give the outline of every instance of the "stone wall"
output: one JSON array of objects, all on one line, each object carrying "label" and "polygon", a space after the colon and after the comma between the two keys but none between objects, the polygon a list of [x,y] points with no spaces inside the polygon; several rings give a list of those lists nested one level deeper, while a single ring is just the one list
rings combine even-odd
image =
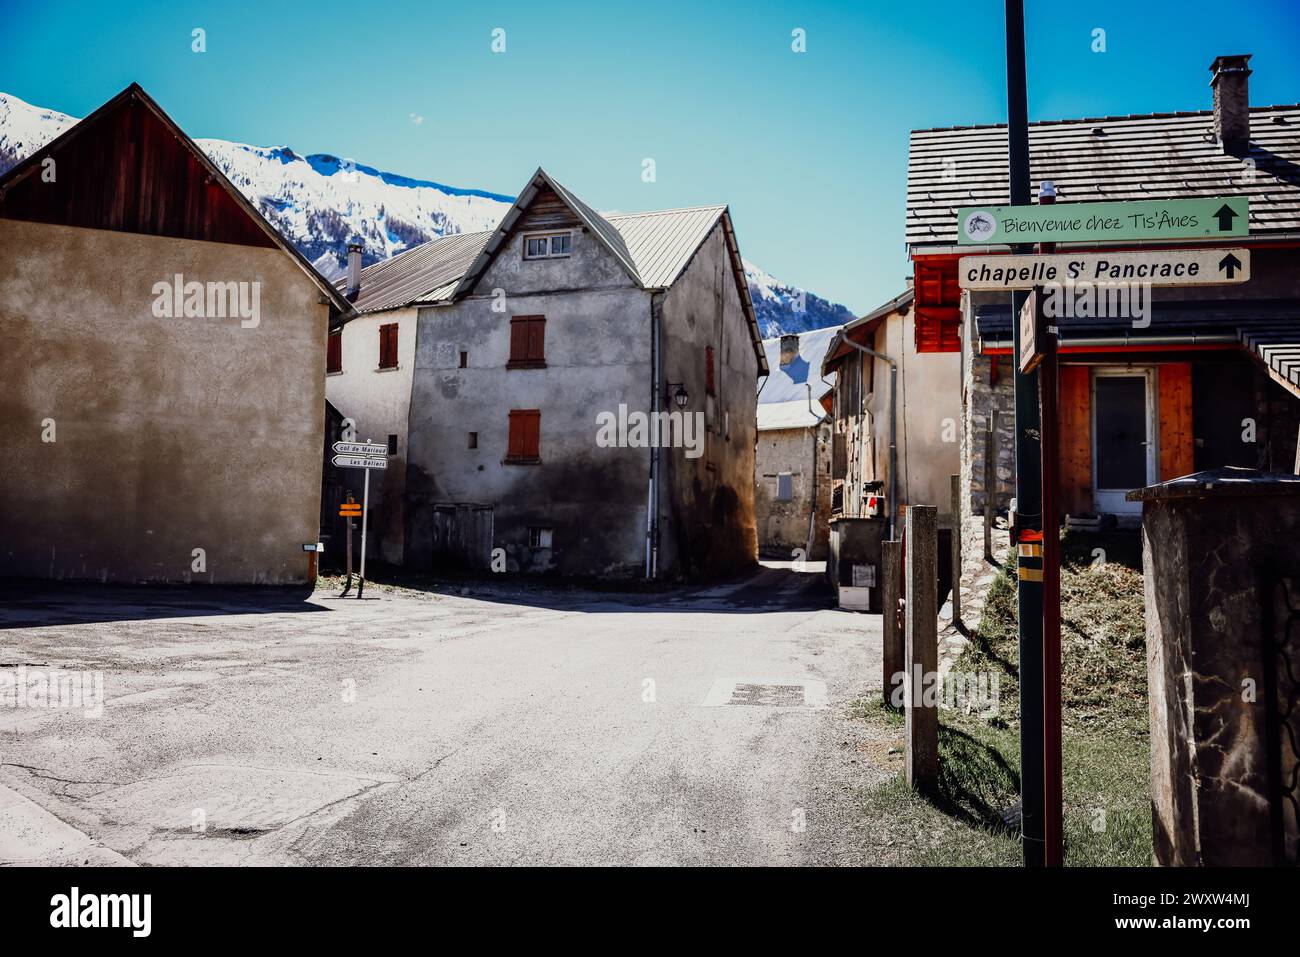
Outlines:
[{"label": "stone wall", "polygon": [[[991,492],[995,511],[1006,511],[1014,494],[1014,380],[1012,358],[1005,356],[968,356],[965,363],[963,387],[963,421],[960,464],[962,486],[968,493],[962,508],[972,515],[981,515]],[[993,476],[985,475],[986,450],[989,439],[988,429],[993,410],[1000,414]],[[992,367],[997,362],[996,380]]]}]

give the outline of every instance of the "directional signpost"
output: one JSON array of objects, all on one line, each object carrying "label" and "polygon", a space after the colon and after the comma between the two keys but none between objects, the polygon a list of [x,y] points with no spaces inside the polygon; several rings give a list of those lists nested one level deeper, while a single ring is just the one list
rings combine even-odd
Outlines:
[{"label": "directional signpost", "polygon": [[[386,470],[388,449],[386,445],[375,443],[339,442],[333,444],[332,464],[339,467],[364,469],[363,501],[361,505],[362,531],[360,566],[358,582],[358,599],[362,598],[365,576],[368,510],[369,472],[375,469]],[[340,508],[340,515],[351,515],[353,511],[346,505]],[[349,565],[351,553],[350,541],[351,517],[348,517],[349,541],[348,545]]]},{"label": "directional signpost", "polygon": [[990,245],[1038,242],[1108,242],[1153,241],[1241,237],[1249,234],[1249,200],[1245,197],[1211,198],[1092,203],[967,207],[958,209],[958,244],[963,245]]},{"label": "directional signpost", "polygon": [[1050,283],[1082,283],[1145,282],[1155,286],[1196,286],[1245,283],[1250,279],[1250,251],[1245,248],[1193,248],[1142,251],[1084,252],[1065,254],[970,256],[960,259],[958,273],[959,285],[964,289],[1001,291],[1030,288]]}]

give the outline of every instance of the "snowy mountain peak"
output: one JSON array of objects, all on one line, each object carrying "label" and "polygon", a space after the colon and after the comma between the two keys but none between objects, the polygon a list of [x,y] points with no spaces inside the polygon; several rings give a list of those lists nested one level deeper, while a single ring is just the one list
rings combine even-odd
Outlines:
[{"label": "snowy mountain peak", "polygon": [[[288,146],[262,147],[216,139],[197,139],[196,143],[230,180],[321,273],[331,280],[343,275],[348,242],[361,242],[366,265],[440,236],[493,230],[513,202],[513,197],[484,190],[461,188],[393,173],[330,154],[301,155]],[[854,318],[849,310],[775,278],[747,261],[745,270],[763,337],[841,324]],[[14,96],[0,93],[0,174],[78,122],[73,116],[33,106]]]}]

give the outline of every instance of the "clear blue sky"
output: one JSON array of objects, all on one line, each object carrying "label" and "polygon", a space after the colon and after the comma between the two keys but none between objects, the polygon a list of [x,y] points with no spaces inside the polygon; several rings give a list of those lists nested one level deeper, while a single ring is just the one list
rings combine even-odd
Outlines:
[{"label": "clear blue sky", "polygon": [[[0,0],[0,90],[42,106],[82,116],[135,79],[192,135],[330,153],[403,174],[513,195],[536,166],[543,165],[598,209],[627,211],[719,202],[731,204],[743,255],[778,277],[864,312],[901,291],[908,268],[903,242],[907,139],[910,128],[995,122],[1006,118],[1002,3],[983,0],[888,3],[654,2],[404,2],[133,2],[89,4]],[[1202,109],[1211,106],[1208,65],[1217,53],[1253,53],[1251,93],[1254,104],[1300,102],[1300,2],[1027,1],[1030,119]],[[207,30],[207,53],[190,52],[192,28]],[[491,53],[491,30],[505,28],[507,53]],[[642,183],[641,160],[655,158],[658,182]],[[791,52],[791,30],[806,30],[807,53]],[[1093,28],[1106,30],[1106,53],[1091,52]]]}]

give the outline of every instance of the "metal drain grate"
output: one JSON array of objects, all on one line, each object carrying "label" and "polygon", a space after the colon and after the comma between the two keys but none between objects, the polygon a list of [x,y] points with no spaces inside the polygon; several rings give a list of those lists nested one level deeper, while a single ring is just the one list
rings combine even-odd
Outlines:
[{"label": "metal drain grate", "polygon": [[786,684],[782,685],[770,684],[737,683],[733,689],[731,698],[727,703],[731,705],[786,706],[803,706],[806,704],[803,684]]},{"label": "metal drain grate", "polygon": [[813,709],[825,708],[827,699],[825,684],[819,681],[753,677],[741,678],[717,679],[712,685],[703,703],[706,707],[733,705],[786,708]]}]

